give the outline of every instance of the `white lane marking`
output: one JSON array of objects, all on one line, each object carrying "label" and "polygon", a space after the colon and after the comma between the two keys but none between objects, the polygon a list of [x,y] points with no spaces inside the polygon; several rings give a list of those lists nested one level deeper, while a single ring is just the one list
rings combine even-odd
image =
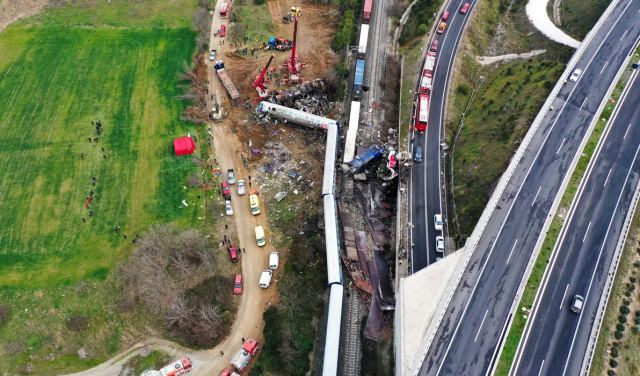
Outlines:
[{"label": "white lane marking", "polygon": [[602,74],[602,73],[606,67],[608,65],[609,61],[606,61],[602,66],[601,71],[600,69],[600,74]]},{"label": "white lane marking", "polygon": [[585,231],[585,234],[584,234],[582,242],[584,243],[588,234],[591,224],[591,220],[588,224],[588,225]]},{"label": "white lane marking", "polygon": [[562,297],[559,309],[562,310],[564,302],[564,300],[566,296],[569,286],[569,284],[567,284],[566,289],[565,287],[564,293]]},{"label": "white lane marking", "polygon": [[627,29],[623,34],[620,39],[620,41],[622,41],[628,32],[629,29]]},{"label": "white lane marking", "polygon": [[556,155],[558,155],[562,147],[563,146],[566,139],[567,138],[563,138],[563,139],[556,153]]},{"label": "white lane marking", "polygon": [[533,207],[533,206],[536,202],[538,196],[541,190],[542,186],[541,185],[538,189],[536,194],[531,204],[531,207]]},{"label": "white lane marking", "polygon": [[585,97],[583,101],[580,106],[580,109],[581,111],[585,103],[588,98],[589,97]]},{"label": "white lane marking", "polygon": [[[540,145],[530,165],[525,174],[523,179],[509,208],[496,235],[495,235],[498,240],[509,216],[530,173],[546,143],[549,137],[553,131],[568,101],[564,101],[555,119],[552,123],[550,129]],[[489,251],[474,286],[457,323],[447,346],[442,356],[442,361],[438,367],[436,373],[437,376],[442,368],[453,343],[453,339],[456,336],[462,322],[471,302],[487,264],[492,255],[497,242],[494,242]],[[611,27],[608,31],[585,66],[585,70],[589,68],[591,63],[598,54],[611,33],[615,27]],[[568,97],[572,96],[579,83],[584,75],[582,75],[570,91]],[[617,23],[631,3],[630,1],[615,20],[617,25]],[[520,362],[520,357],[517,357],[516,363]],[[517,370],[518,363],[515,367]]]},{"label": "white lane marking", "polygon": [[540,376],[542,373],[543,368],[545,360],[543,360],[540,367],[538,374],[538,376]]},{"label": "white lane marking", "polygon": [[606,178],[603,186],[606,187],[608,181],[610,177],[612,170],[613,169],[610,169]]},{"label": "white lane marking", "polygon": [[[555,266],[555,261],[558,254],[557,250],[560,249],[565,240],[566,232],[561,232],[560,239],[556,242],[555,249],[552,253],[552,257],[548,267],[543,276],[543,280],[542,285],[535,297],[534,302],[524,333],[517,350],[515,361],[511,368],[516,374],[526,346],[534,323],[538,312],[537,305],[544,295],[551,275]],[[616,107],[612,116],[609,120],[612,124],[616,121],[619,111],[628,98],[627,94],[634,83],[638,73],[637,69],[624,90]],[[573,219],[573,214],[575,210],[575,203],[579,202],[583,192],[585,184],[581,184],[576,197],[570,208],[566,221],[567,227]],[[586,66],[589,66],[608,37],[613,28],[610,28],[595,54],[591,58]],[[592,157],[592,161],[599,158],[604,142],[599,142],[595,153]],[[594,166],[590,165],[585,176],[582,180],[586,182],[591,174]],[[604,140],[608,139],[612,127],[606,127],[605,134],[601,136]],[[628,3],[616,20],[616,24],[622,16],[631,3]],[[573,92],[573,89],[568,96],[570,97]]]},{"label": "white lane marking", "polygon": [[518,239],[515,240],[517,241],[515,241],[513,246],[509,254],[508,258],[506,262],[506,264],[509,264],[510,259],[513,253],[518,242]]},{"label": "white lane marking", "polygon": [[623,137],[623,139],[626,139],[628,133],[631,127],[632,123],[631,124],[630,122],[628,126]]},{"label": "white lane marking", "polygon": [[[610,218],[609,224],[601,245],[596,262],[593,264],[594,266],[592,274],[586,294],[584,295],[585,301],[582,306],[585,306],[598,268],[597,268],[607,241],[611,227],[616,216],[615,216],[624,192],[624,188],[626,187],[638,155],[640,148],[640,144],[635,153],[629,168],[624,182],[615,206]],[[562,376],[565,375],[571,356],[571,355],[582,317],[582,313],[581,313],[578,320],[569,351],[566,358],[567,358],[563,371]]]},{"label": "white lane marking", "polygon": [[484,322],[488,313],[488,309],[487,309],[480,324],[480,327],[479,327],[475,337],[474,340],[474,342],[476,342],[480,333],[481,330]]}]

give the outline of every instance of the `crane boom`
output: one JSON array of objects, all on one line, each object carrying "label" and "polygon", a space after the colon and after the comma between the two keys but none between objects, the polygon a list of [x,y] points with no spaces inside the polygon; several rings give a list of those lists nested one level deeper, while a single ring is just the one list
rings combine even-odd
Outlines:
[{"label": "crane boom", "polygon": [[269,59],[267,63],[261,71],[258,77],[253,81],[252,86],[257,90],[260,97],[260,98],[264,98],[268,95],[268,91],[266,87],[264,85],[264,79],[268,69],[274,57],[273,53]]}]

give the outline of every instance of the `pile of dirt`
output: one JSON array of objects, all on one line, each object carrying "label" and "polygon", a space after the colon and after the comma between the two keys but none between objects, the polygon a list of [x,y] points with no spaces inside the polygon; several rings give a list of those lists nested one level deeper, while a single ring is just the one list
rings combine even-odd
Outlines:
[{"label": "pile of dirt", "polygon": [[12,23],[20,19],[34,15],[41,11],[49,2],[49,0],[0,0],[0,32]]}]

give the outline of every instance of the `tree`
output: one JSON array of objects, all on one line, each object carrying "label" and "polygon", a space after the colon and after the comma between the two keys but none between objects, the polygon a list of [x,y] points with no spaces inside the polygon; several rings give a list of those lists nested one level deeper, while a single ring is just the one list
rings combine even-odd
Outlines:
[{"label": "tree", "polygon": [[245,25],[240,23],[230,23],[228,30],[228,36],[230,41],[235,44],[236,48],[243,43],[246,36],[246,32],[247,30]]}]

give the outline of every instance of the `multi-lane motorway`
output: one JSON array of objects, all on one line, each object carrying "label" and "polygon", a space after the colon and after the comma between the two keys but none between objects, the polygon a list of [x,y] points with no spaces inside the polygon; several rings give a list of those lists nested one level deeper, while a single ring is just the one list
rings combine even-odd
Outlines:
[{"label": "multi-lane motorway", "polygon": [[[594,160],[569,217],[555,253],[555,257],[532,315],[515,365],[513,375],[578,375],[581,368],[600,298],[603,293],[606,279],[625,220],[631,208],[632,198],[640,180],[640,162],[637,155],[640,150],[640,108],[637,103],[640,96],[640,84],[636,71],[611,121],[603,143]],[[576,294],[585,297],[585,306],[580,314],[570,311],[569,307]],[[583,111],[593,111],[592,104],[584,106]]]},{"label": "multi-lane motorway", "polygon": [[[639,12],[640,0],[621,0],[602,23],[600,28],[588,42],[576,64],[584,71],[577,82],[567,82],[559,91],[534,134],[505,188],[480,237],[463,276],[451,300],[420,369],[420,375],[483,375],[491,370],[511,316],[517,291],[546,220],[564,179],[595,115],[596,110],[606,94],[620,67],[636,43],[640,34]],[[431,153],[427,150],[427,161]],[[596,231],[592,224],[590,231]]]},{"label": "multi-lane motorway", "polygon": [[[435,248],[435,239],[437,235],[434,226],[434,215],[443,212],[442,194],[441,157],[440,147],[442,132],[442,124],[450,75],[454,58],[464,27],[471,12],[464,15],[459,13],[460,7],[466,2],[475,3],[475,1],[463,0],[451,0],[447,8],[450,13],[446,31],[443,35],[435,34],[434,39],[439,40],[439,48],[437,52],[437,60],[434,75],[427,131],[423,133],[415,132],[412,146],[422,145],[424,157],[423,162],[414,164],[410,172],[409,192],[410,196],[410,238],[413,244],[411,252],[411,273],[417,272],[435,261],[437,254]],[[418,92],[419,81],[414,89],[414,93]],[[424,64],[424,55],[419,76],[420,77]]]}]

